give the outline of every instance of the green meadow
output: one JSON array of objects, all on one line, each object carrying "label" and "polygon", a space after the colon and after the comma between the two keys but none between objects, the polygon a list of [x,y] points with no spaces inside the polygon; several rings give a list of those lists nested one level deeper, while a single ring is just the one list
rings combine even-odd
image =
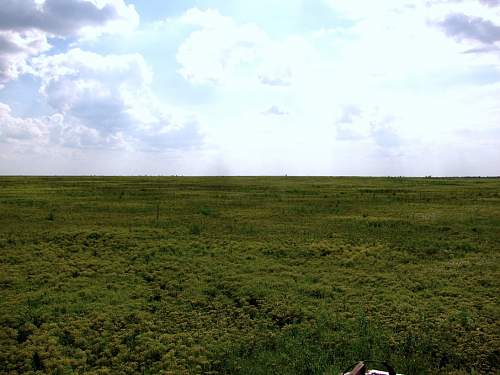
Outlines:
[{"label": "green meadow", "polygon": [[403,374],[499,374],[500,366],[500,178],[376,178],[273,177],[0,177],[0,374],[337,374],[352,363],[364,359],[387,360]]}]

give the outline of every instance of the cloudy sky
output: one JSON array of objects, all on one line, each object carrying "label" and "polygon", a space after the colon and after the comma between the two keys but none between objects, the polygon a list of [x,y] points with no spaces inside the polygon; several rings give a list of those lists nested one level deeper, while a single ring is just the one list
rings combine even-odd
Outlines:
[{"label": "cloudy sky", "polygon": [[284,175],[500,175],[500,0],[53,0],[1,0],[0,15],[0,174]]}]

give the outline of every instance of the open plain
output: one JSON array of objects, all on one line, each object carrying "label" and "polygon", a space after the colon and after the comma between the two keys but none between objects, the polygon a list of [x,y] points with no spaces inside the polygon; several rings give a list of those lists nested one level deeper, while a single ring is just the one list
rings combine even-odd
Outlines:
[{"label": "open plain", "polygon": [[182,374],[211,373],[272,374],[335,374],[360,359],[385,359],[405,374],[483,374],[500,372],[500,179],[489,178],[187,177],[0,177],[0,373]]}]

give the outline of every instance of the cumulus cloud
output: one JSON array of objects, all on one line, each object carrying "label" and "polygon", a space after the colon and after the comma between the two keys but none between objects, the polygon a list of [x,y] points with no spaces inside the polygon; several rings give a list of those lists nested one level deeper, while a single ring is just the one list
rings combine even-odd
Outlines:
[{"label": "cumulus cloud", "polygon": [[3,0],[0,9],[0,88],[7,82],[16,78],[28,70],[27,62],[30,57],[38,55],[51,47],[47,40],[52,37],[89,37],[96,36],[104,32],[121,32],[134,27],[138,24],[139,16],[132,5],[126,5],[123,0]]},{"label": "cumulus cloud", "polygon": [[401,143],[401,139],[394,125],[395,120],[394,116],[387,112],[379,109],[378,106],[364,108],[350,103],[342,108],[335,123],[336,133],[337,140],[344,141],[361,141],[359,140],[371,141],[381,148],[388,150],[399,147]]},{"label": "cumulus cloud", "polygon": [[[72,49],[66,53],[34,58],[32,65],[36,74],[40,77],[42,85],[40,91],[47,99],[49,104],[59,112],[70,114],[93,123],[96,128],[113,130],[117,127],[126,127],[129,123],[124,123],[121,117],[130,115],[131,116],[138,111],[136,99],[140,98],[142,93],[150,95],[147,89],[152,79],[152,73],[141,55],[137,54],[103,56],[98,54],[77,49]],[[115,119],[109,118],[111,113],[119,116]]]},{"label": "cumulus cloud", "polygon": [[325,0],[329,5],[344,17],[355,21],[359,21],[368,18],[376,18],[392,14],[392,15],[396,15],[407,10],[413,10],[420,4],[430,5],[443,0],[428,0],[424,1],[420,0],[386,0],[378,2],[359,0]]},{"label": "cumulus cloud", "polygon": [[39,152],[49,152],[51,148],[60,146],[74,148],[103,148],[112,149],[125,148],[127,145],[122,133],[103,134],[94,128],[88,127],[69,118],[60,113],[36,118],[32,117],[21,117],[13,115],[10,107],[4,103],[0,103],[0,143],[7,145],[14,145],[20,150]]},{"label": "cumulus cloud", "polygon": [[12,143],[20,145],[28,145],[31,147],[45,146],[49,144],[52,134],[56,129],[60,123],[61,119],[59,115],[48,116],[41,118],[23,118],[14,116],[9,105],[0,102],[0,143]]},{"label": "cumulus cloud", "polygon": [[500,0],[480,0],[481,3],[490,7],[500,6]]},{"label": "cumulus cloud", "polygon": [[232,18],[221,14],[216,10],[201,10],[197,8],[191,8],[180,17],[179,23],[197,27],[189,35],[180,46],[177,52],[177,60],[181,67],[178,72],[190,82],[197,84],[209,84],[217,86],[230,85],[234,83],[239,84],[243,82],[258,82],[266,86],[284,87],[292,85],[294,76],[293,72],[296,66],[304,63],[311,51],[307,50],[309,46],[296,36],[282,40],[273,39],[263,29],[252,23],[239,24]]},{"label": "cumulus cloud", "polygon": [[40,1],[34,0],[3,0],[0,9],[0,29],[21,32],[29,30],[38,30],[54,36],[63,36],[78,35],[93,29],[100,29],[104,30],[113,24],[130,25],[134,26],[138,24],[139,17],[133,5],[128,5],[122,0],[44,0]]},{"label": "cumulus cloud", "polygon": [[222,16],[217,10],[208,10],[204,11],[194,8],[189,10],[180,18],[180,22],[199,27],[200,30],[193,31],[180,47],[177,53],[177,60],[181,65],[180,74],[188,80],[194,83],[210,83],[221,84],[225,82],[228,76],[232,74],[241,62],[248,64],[254,62],[257,56],[257,48],[266,38],[265,34],[255,25],[237,25],[231,17]]},{"label": "cumulus cloud", "polygon": [[455,38],[460,41],[463,40],[474,40],[486,44],[492,44],[500,40],[500,27],[492,22],[479,17],[472,17],[464,14],[454,13],[447,16],[440,24],[446,33],[448,35]]},{"label": "cumulus cloud", "polygon": [[283,71],[276,71],[272,72],[268,71],[258,75],[258,79],[262,84],[272,86],[287,86],[291,85],[292,75],[290,68]]},{"label": "cumulus cloud", "polygon": [[272,77],[264,75],[259,75],[258,77],[260,82],[265,85],[274,86],[288,86],[290,85],[290,81],[289,77]]},{"label": "cumulus cloud", "polygon": [[50,47],[44,34],[38,31],[27,31],[20,33],[9,31],[0,31],[0,88],[7,82],[16,78],[20,75],[29,70],[28,66],[26,62],[29,57],[38,55],[40,53],[49,49]]},{"label": "cumulus cloud", "polygon": [[360,107],[354,104],[350,104],[342,107],[335,123],[336,139],[342,141],[362,140],[368,137],[369,129],[368,122],[362,116],[362,111]]},{"label": "cumulus cloud", "polygon": [[343,106],[342,111],[338,123],[343,123],[352,124],[355,120],[361,116],[361,110],[358,106],[350,104],[352,105]]},{"label": "cumulus cloud", "polygon": [[384,150],[389,150],[398,147],[401,143],[401,139],[396,129],[387,121],[380,123],[372,123],[371,130],[371,135],[376,144]]},{"label": "cumulus cloud", "polygon": [[462,52],[465,54],[488,54],[494,52],[499,52],[500,50],[500,48],[494,45],[486,45],[488,46],[483,46],[479,47],[471,48]]},{"label": "cumulus cloud", "polygon": [[75,147],[103,147],[153,149],[189,146],[200,142],[196,119],[189,115],[165,108],[151,90],[152,72],[140,54],[117,55],[102,55],[77,49],[72,49],[66,53],[49,56],[41,56],[33,59],[33,69],[41,81],[40,93],[46,98],[47,102],[63,119],[59,139],[65,145]]},{"label": "cumulus cloud", "polygon": [[152,72],[141,54],[103,55],[74,48],[67,52],[51,55],[41,54],[51,48],[49,42],[51,37],[68,38],[87,38],[106,32],[113,32],[137,25],[138,16],[133,6],[127,4],[122,0],[47,0],[43,1],[27,0],[17,1],[6,0],[0,9],[0,83],[9,82],[27,71],[40,79],[40,93],[55,114],[41,118],[15,117],[8,106],[2,104],[0,122],[1,130],[0,141],[9,144],[41,144],[71,148],[116,149],[141,150],[145,151],[195,147],[201,144],[198,121],[194,116],[173,108],[166,108],[151,89]]},{"label": "cumulus cloud", "polygon": [[272,106],[263,112],[261,113],[265,115],[284,116],[290,114],[286,111],[275,105],[274,105]]}]

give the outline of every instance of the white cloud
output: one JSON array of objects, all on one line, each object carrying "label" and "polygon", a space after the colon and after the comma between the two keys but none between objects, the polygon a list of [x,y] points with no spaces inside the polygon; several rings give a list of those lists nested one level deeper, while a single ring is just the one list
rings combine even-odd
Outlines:
[{"label": "white cloud", "polygon": [[[101,107],[104,114],[114,106],[124,107],[128,110],[134,110],[136,96],[140,97],[142,93],[149,95],[147,89],[152,79],[152,73],[141,55],[137,54],[123,55],[113,55],[103,56],[98,54],[77,49],[72,49],[66,53],[55,55],[34,58],[32,64],[35,74],[39,76],[42,84],[40,92],[46,96],[50,105],[55,109],[62,112],[84,110],[83,105],[88,104],[94,107],[96,114]],[[99,124],[95,124],[99,127],[105,127]],[[151,121],[157,120],[152,116]]]},{"label": "white cloud", "polygon": [[28,118],[24,119],[12,116],[10,107],[4,103],[0,103],[0,142],[6,142],[23,143],[30,142],[34,140],[42,144],[46,144],[48,141],[50,132],[51,118],[41,119]]},{"label": "white cloud", "polygon": [[264,115],[285,116],[289,114],[288,112],[275,105],[272,105],[272,106],[263,112],[262,112]]},{"label": "white cloud", "polygon": [[158,151],[199,147],[202,142],[198,121],[194,115],[179,109],[166,107],[151,89],[153,73],[141,54],[103,55],[74,48],[66,52],[53,55],[39,55],[52,47],[46,39],[54,37],[86,39],[106,32],[116,32],[135,27],[138,22],[138,15],[132,5],[126,5],[123,0],[77,0],[8,1],[0,10],[0,83],[15,79],[21,74],[28,72],[40,79],[40,93],[55,114],[48,117],[15,117],[9,106],[1,105],[0,140],[4,145],[16,145],[18,150],[37,146],[79,149],[111,149]]},{"label": "white cloud", "polygon": [[189,81],[200,84],[206,83],[225,84],[241,65],[253,65],[258,57],[258,49],[262,43],[266,43],[267,35],[254,25],[238,25],[229,17],[222,16],[218,11],[212,10],[202,11],[194,7],[188,11],[180,18],[180,22],[201,28],[192,32],[180,47],[177,54],[177,60],[181,65],[180,74]]},{"label": "white cloud", "polygon": [[261,83],[265,85],[274,86],[289,86],[291,83],[291,73],[289,69],[283,71],[277,71],[273,72],[269,75],[265,73],[259,75],[258,78]]},{"label": "white cloud", "polygon": [[296,77],[297,72],[302,73],[304,69],[314,69],[309,65],[316,52],[303,37],[295,35],[279,40],[273,39],[263,30],[256,25],[250,23],[238,24],[230,17],[224,16],[215,10],[201,10],[196,7],[187,11],[178,21],[182,24],[187,24],[196,27],[183,42],[177,51],[177,60],[181,66],[179,73],[186,79],[195,84],[208,84],[218,86],[239,86],[259,82],[260,84],[277,87],[284,87],[292,85]]},{"label": "white cloud", "polygon": [[50,47],[47,41],[45,34],[38,31],[27,31],[20,33],[9,31],[0,31],[0,89],[6,83],[17,78],[17,77],[30,69],[26,62],[29,57],[34,56],[49,49]]},{"label": "white cloud", "polygon": [[39,1],[31,0],[3,0],[0,10],[0,29],[21,32],[32,30],[36,30],[47,33],[47,35],[64,37],[71,36],[84,36],[88,33],[95,35],[99,33],[127,29],[138,25],[139,17],[133,5],[128,5],[122,0],[43,0]]},{"label": "white cloud", "polygon": [[355,21],[368,18],[379,18],[391,14],[395,14],[406,8],[411,8],[415,7],[419,0],[394,0],[374,1],[352,0],[325,0],[327,4],[331,6],[333,10],[334,10],[344,17]]},{"label": "white cloud", "polygon": [[481,43],[490,45],[500,41],[500,25],[497,25],[490,21],[479,17],[473,17],[458,13],[451,13],[444,20],[439,23],[446,33],[460,41],[465,40],[479,41]]},{"label": "white cloud", "polygon": [[[390,0],[382,2],[365,2],[361,0],[327,0],[333,10],[347,16],[351,15],[356,22],[350,31],[357,37],[361,36],[375,43],[372,51],[378,50],[380,56],[397,57],[399,62],[402,56],[409,56],[414,61],[423,62],[423,56],[418,59],[418,54],[426,49],[441,58],[448,54],[447,60],[451,60],[451,55],[461,50],[460,46],[444,38],[443,30],[450,35],[460,39],[475,39],[490,43],[494,42],[498,36],[498,25],[500,25],[500,12],[495,11],[477,1],[444,0],[429,0],[425,1],[415,0]],[[392,53],[387,54],[387,48],[379,49],[382,44],[388,47],[395,47]],[[459,60],[459,64],[466,60]],[[438,31],[442,34],[440,38]]]},{"label": "white cloud", "polygon": [[139,21],[139,17],[133,5],[126,5],[123,0],[44,0],[40,1],[30,0],[3,0],[0,9],[0,87],[10,81],[29,70],[27,66],[28,59],[50,49],[48,39],[52,37],[65,38],[69,37],[86,38],[92,38],[107,32],[114,32],[123,33],[136,27]]},{"label": "white cloud", "polygon": [[[140,54],[102,56],[95,53],[72,49],[66,53],[49,56],[41,56],[33,59],[32,70],[41,80],[40,92],[59,118],[59,126],[51,130],[51,142],[68,147],[117,148],[151,150],[160,150],[198,146],[201,142],[196,118],[188,113],[164,106],[151,90],[152,73]],[[18,125],[21,130],[32,126],[35,130],[45,123],[37,119],[21,119],[13,120],[9,118],[6,134],[12,133],[12,127]],[[4,137],[4,141],[10,141],[12,137]]]},{"label": "white cloud", "polygon": [[393,126],[399,121],[389,113],[385,113],[377,107],[365,108],[361,108],[352,104],[343,107],[339,114],[337,121],[335,122],[336,134],[336,138],[341,141],[370,141],[386,151],[393,150],[400,147],[402,141],[397,131]]},{"label": "white cloud", "polygon": [[480,0],[480,2],[490,7],[500,6],[500,0]]},{"label": "white cloud", "polygon": [[39,118],[27,117],[18,117],[13,115],[10,107],[4,103],[0,103],[0,141],[2,148],[7,145],[11,145],[15,146],[18,152],[33,152],[41,154],[46,154],[51,152],[53,148],[63,147],[78,148],[100,148],[107,147],[108,149],[123,148],[127,147],[122,133],[102,134],[95,128],[88,127],[82,124],[66,118],[60,113],[56,113],[50,116],[38,117]]},{"label": "white cloud", "polygon": [[[463,141],[458,135],[463,128],[490,126],[479,100],[470,108],[464,104],[473,95],[468,88],[476,84],[466,76],[475,70],[488,69],[498,64],[497,57],[489,52],[480,57],[462,53],[471,48],[447,36],[436,24],[450,13],[456,3],[442,2],[392,1],[381,3],[331,1],[332,7],[348,15],[354,22],[330,32],[326,31],[272,38],[262,30],[254,30],[252,39],[239,38],[239,32],[251,25],[239,23],[214,11],[193,10],[188,13],[191,23],[197,27],[180,47],[177,57],[184,77],[193,83],[210,85],[220,106],[209,106],[203,115],[210,142],[219,149],[226,170],[254,172],[263,166],[278,173],[284,168],[291,173],[313,173],[311,168],[322,173],[336,173],[346,167],[347,173],[376,174],[427,174],[419,158],[420,152],[435,156],[428,148],[463,149]],[[460,11],[478,15],[487,7],[478,3],[473,7],[461,5]],[[429,160],[429,173],[440,174],[440,160],[446,160],[440,155],[434,163]],[[246,42],[246,58],[222,58],[229,56],[242,56],[238,51],[240,41]],[[483,91],[477,94],[483,101],[491,100],[492,96]],[[356,155],[359,164],[349,172],[348,166],[355,162],[349,155]],[[477,152],[494,153],[493,149],[484,150],[478,146]],[[278,115],[287,113],[286,121]],[[446,163],[453,164],[451,155]],[[276,115],[260,117],[256,114]],[[472,164],[481,169],[475,160]]]}]

